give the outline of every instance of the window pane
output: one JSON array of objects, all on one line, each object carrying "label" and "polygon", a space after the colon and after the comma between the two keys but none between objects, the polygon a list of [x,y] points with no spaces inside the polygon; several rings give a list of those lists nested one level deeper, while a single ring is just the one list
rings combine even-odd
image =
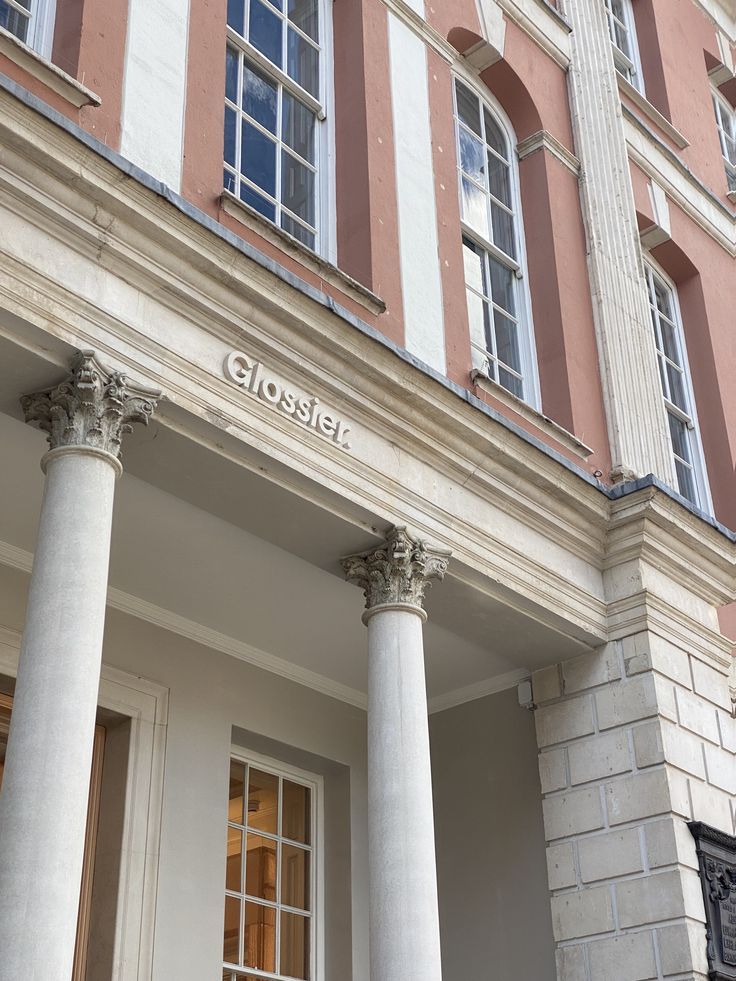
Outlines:
[{"label": "window pane", "polygon": [[224,129],[224,160],[235,168],[236,164],[236,127],[237,125],[236,114],[234,110],[226,106],[225,110]]},{"label": "window pane", "polygon": [[229,891],[242,892],[242,846],[243,832],[228,826],[227,841],[226,886]]},{"label": "window pane", "polygon": [[224,935],[223,958],[226,962],[239,964],[239,950],[241,903],[236,898],[226,897],[225,902]]},{"label": "window pane", "polygon": [[244,0],[228,0],[227,5],[227,24],[242,36],[244,36]]},{"label": "window pane", "polygon": [[229,802],[228,815],[228,820],[232,822],[242,824],[243,822],[243,806],[244,792],[245,770],[244,764],[231,760],[230,769]]},{"label": "window pane", "polygon": [[308,788],[284,779],[283,786],[283,798],[282,833],[284,837],[310,845],[311,792]]},{"label": "window pane", "polygon": [[312,250],[315,248],[315,234],[285,212],[282,212],[281,219],[281,228]]},{"label": "window pane", "polygon": [[512,207],[510,185],[509,170],[508,166],[500,160],[492,152],[487,152],[488,164],[488,169],[491,194],[509,207]]},{"label": "window pane", "polygon": [[315,114],[300,102],[284,90],[282,105],[282,140],[302,157],[311,163],[314,163],[314,142]]},{"label": "window pane", "polygon": [[243,182],[240,189],[240,199],[258,211],[266,218],[271,221],[275,221],[275,205],[266,199]]},{"label": "window pane", "polygon": [[492,203],[491,207],[493,227],[493,241],[495,245],[512,258],[516,257],[515,239],[514,232],[514,223],[513,216],[494,203]]},{"label": "window pane", "polygon": [[484,108],[485,139],[488,145],[494,149],[503,157],[508,160],[509,155],[506,137],[501,126],[485,106]]},{"label": "window pane", "polygon": [[241,172],[273,197],[276,189],[276,144],[267,136],[248,122],[243,121],[242,127],[241,164]]},{"label": "window pane", "polygon": [[485,192],[464,177],[462,183],[462,217],[468,224],[486,238],[489,237],[487,205],[487,200]]},{"label": "window pane", "polygon": [[238,53],[232,48],[229,45],[226,50],[226,97],[232,102],[237,103],[237,90],[238,86],[237,82],[238,74]]},{"label": "window pane", "polygon": [[675,464],[679,493],[696,506],[700,505],[696,487],[693,470],[682,463],[678,460],[675,460]]},{"label": "window pane", "polygon": [[287,41],[288,75],[316,98],[319,94],[319,52],[312,44],[293,29],[289,28]]},{"label": "window pane", "polygon": [[674,454],[689,463],[692,462],[690,453],[689,438],[688,430],[686,424],[672,413],[668,413],[669,426],[673,449]]},{"label": "window pane", "polygon": [[686,394],[684,376],[683,372],[672,366],[668,361],[667,366],[667,373],[669,384],[669,398],[676,406],[689,415],[690,411]]},{"label": "window pane", "polygon": [[281,973],[291,978],[304,979],[309,979],[309,961],[310,957],[309,946],[309,922],[307,918],[291,913],[281,912],[281,962],[280,969]]},{"label": "window pane", "polygon": [[282,20],[270,7],[258,0],[250,0],[249,39],[253,46],[278,67],[282,67]]},{"label": "window pane", "polygon": [[244,962],[246,966],[275,973],[276,969],[276,940],[275,919],[276,913],[274,909],[249,902],[245,902],[245,939]]},{"label": "window pane", "polygon": [[478,135],[482,137],[482,133],[480,113],[480,106],[478,98],[465,86],[456,80],[456,98],[458,117],[471,129]]},{"label": "window pane", "polygon": [[288,152],[282,150],[282,202],[284,206],[311,225],[315,224],[314,172],[298,161]]},{"label": "window pane", "polygon": [[460,161],[463,172],[482,185],[487,187],[486,178],[485,159],[486,155],[483,143],[461,126],[459,128]]},{"label": "window pane", "polygon": [[250,766],[249,773],[248,811],[247,819],[249,827],[269,833],[277,834],[278,810],[278,777],[272,774],[265,773]]},{"label": "window pane", "polygon": [[318,40],[318,4],[317,0],[288,0],[288,18],[295,24],[305,33],[317,42]]},{"label": "window pane", "polygon": [[514,284],[515,276],[514,272],[489,256],[492,296],[495,303],[502,307],[510,314],[515,315]]},{"label": "window pane", "polygon": [[670,292],[661,280],[654,278],[654,284],[655,300],[658,311],[670,320],[674,319],[671,303]]},{"label": "window pane", "polygon": [[247,838],[246,867],[246,892],[249,896],[275,902],[276,896],[277,845],[275,841],[248,833]]},{"label": "window pane", "polygon": [[[28,28],[30,18],[19,11],[13,8],[2,0],[0,0],[0,26],[6,29],[21,41],[26,42],[28,39]],[[29,9],[30,4],[30,0],[19,0],[20,5]]]},{"label": "window pane", "polygon": [[669,359],[679,365],[681,363],[680,354],[678,349],[676,328],[672,324],[660,317],[660,327],[662,338],[663,352]]},{"label": "window pane", "polygon": [[498,372],[498,380],[501,385],[517,397],[523,400],[523,385],[520,379],[499,365]]},{"label": "window pane", "polygon": [[521,370],[518,345],[517,326],[515,322],[501,314],[498,310],[494,310],[494,317],[496,340],[496,350],[497,358],[507,366],[518,372]]},{"label": "window pane", "polygon": [[468,290],[467,295],[469,324],[471,339],[477,346],[488,350],[492,350],[490,339],[490,312],[488,304],[473,292]]},{"label": "window pane", "polygon": [[276,134],[278,98],[278,87],[249,62],[245,61],[243,77],[243,98],[242,103],[244,111],[270,132]]},{"label": "window pane", "polygon": [[304,849],[291,845],[283,844],[282,849],[281,888],[281,903],[287,906],[306,910],[310,910],[310,853]]},{"label": "window pane", "polygon": [[465,237],[463,240],[463,255],[465,279],[466,284],[484,295],[489,295],[485,281],[482,253]]}]

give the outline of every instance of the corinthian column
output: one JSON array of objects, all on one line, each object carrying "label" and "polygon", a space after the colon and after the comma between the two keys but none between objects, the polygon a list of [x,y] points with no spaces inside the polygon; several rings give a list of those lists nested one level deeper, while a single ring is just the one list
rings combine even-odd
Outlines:
[{"label": "corinthian column", "polygon": [[104,625],[114,487],[122,468],[119,458],[121,439],[134,422],[147,423],[155,407],[155,393],[127,384],[124,375],[104,370],[90,351],[75,357],[70,377],[55,388],[21,398],[26,422],[36,421],[48,434],[49,449],[41,464],[46,477],[0,801],[0,981],[17,981],[21,978],[69,981],[72,972]]},{"label": "corinthian column", "polygon": [[371,981],[441,981],[441,966],[432,791],[422,628],[427,616],[423,608],[424,595],[432,580],[443,578],[451,553],[430,547],[407,533],[405,528],[393,528],[382,546],[342,560],[346,577],[364,588],[367,608],[362,618],[368,629],[369,694],[368,725],[370,944]]}]

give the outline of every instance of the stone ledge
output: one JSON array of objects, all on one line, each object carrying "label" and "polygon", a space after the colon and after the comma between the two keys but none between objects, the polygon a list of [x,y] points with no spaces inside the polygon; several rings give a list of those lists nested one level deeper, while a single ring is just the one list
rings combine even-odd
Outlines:
[{"label": "stone ledge", "polygon": [[96,107],[101,105],[101,98],[77,80],[43,57],[4,28],[0,27],[0,53],[20,68],[40,81],[58,95],[77,108],[89,105]]},{"label": "stone ledge", "polygon": [[633,85],[617,72],[617,81],[620,93],[627,96],[646,117],[652,123],[660,130],[680,149],[685,149],[690,144],[686,137],[677,130],[662,113],[643,96]]}]

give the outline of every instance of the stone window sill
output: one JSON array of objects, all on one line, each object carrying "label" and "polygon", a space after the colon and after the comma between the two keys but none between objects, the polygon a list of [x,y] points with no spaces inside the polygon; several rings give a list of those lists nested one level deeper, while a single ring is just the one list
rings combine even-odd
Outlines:
[{"label": "stone window sill", "polygon": [[617,80],[620,93],[627,96],[637,107],[645,117],[669,138],[680,150],[689,146],[689,142],[669,121],[665,116],[661,113],[629,82],[617,71]]},{"label": "stone window sill", "polygon": [[585,460],[592,455],[593,450],[564,428],[511,393],[479,369],[473,369],[470,374],[473,385],[492,396],[536,428],[546,436],[560,444],[580,458]]},{"label": "stone window sill", "polygon": [[729,191],[727,194],[728,199],[734,204],[736,205],[736,190],[732,191]]},{"label": "stone window sill", "polygon": [[101,99],[89,89],[15,37],[12,33],[0,27],[0,53],[20,68],[37,79],[76,108],[89,105],[97,107],[101,104]]},{"label": "stone window sill", "polygon": [[384,301],[366,287],[271,222],[228,190],[223,190],[219,201],[223,210],[326,282],[340,290],[376,315],[385,312],[386,307]]}]

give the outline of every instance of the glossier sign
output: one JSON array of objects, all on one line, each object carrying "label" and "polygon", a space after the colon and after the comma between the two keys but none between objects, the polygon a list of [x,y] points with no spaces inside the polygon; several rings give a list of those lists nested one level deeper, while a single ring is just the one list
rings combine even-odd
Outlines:
[{"label": "glossier sign", "polygon": [[318,397],[306,395],[292,389],[278,380],[268,375],[262,363],[239,351],[233,351],[226,358],[223,366],[225,377],[239,387],[249,392],[256,398],[289,416],[296,422],[326,437],[340,447],[346,450],[351,449],[351,443],[347,437],[351,431],[349,426],[334,413],[323,408]]}]

